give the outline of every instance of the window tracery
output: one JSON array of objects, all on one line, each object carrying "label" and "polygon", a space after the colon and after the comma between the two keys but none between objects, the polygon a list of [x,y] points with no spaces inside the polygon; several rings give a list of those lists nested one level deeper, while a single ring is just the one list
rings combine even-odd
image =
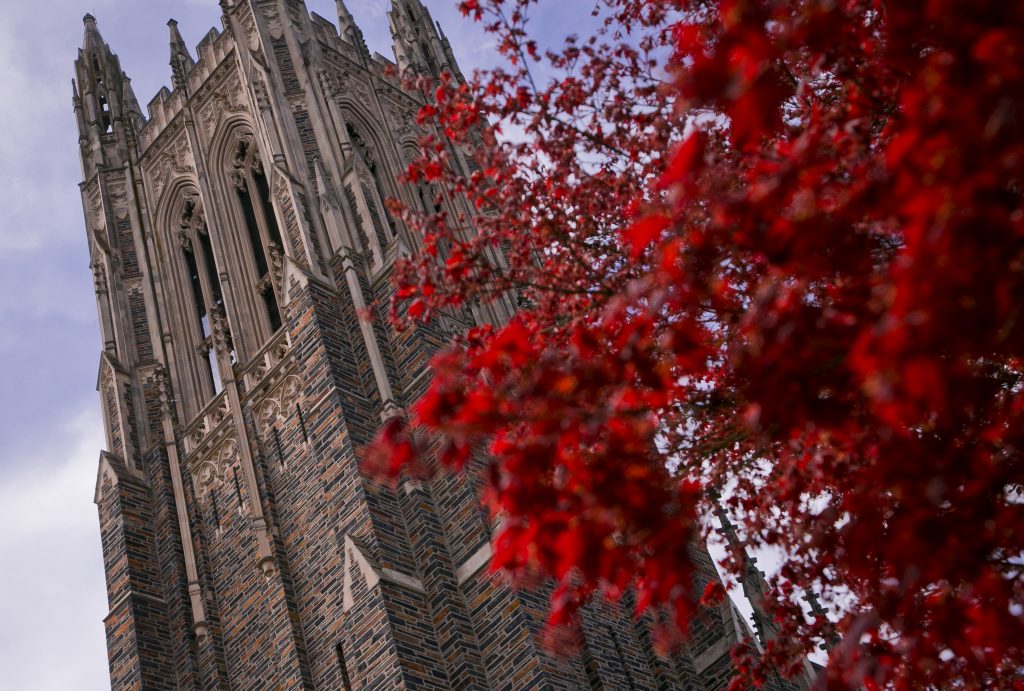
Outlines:
[{"label": "window tracery", "polygon": [[257,280],[256,290],[262,301],[267,323],[272,334],[282,327],[282,320],[274,278],[275,274],[272,270],[283,255],[283,244],[271,196],[269,184],[257,148],[249,135],[239,138],[232,157],[230,175],[240,207]]},{"label": "window tracery", "polygon": [[185,266],[194,309],[194,317],[201,339],[195,348],[204,362],[209,385],[214,394],[219,393],[222,385],[216,357],[211,339],[212,333],[211,314],[214,309],[223,309],[223,293],[217,269],[206,220],[197,195],[193,193],[183,195],[178,221],[178,235],[181,253]]}]

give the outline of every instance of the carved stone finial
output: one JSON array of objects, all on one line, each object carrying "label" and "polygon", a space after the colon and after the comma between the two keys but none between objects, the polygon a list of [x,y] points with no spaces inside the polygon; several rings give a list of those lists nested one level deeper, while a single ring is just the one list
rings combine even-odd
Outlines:
[{"label": "carved stone finial", "polygon": [[157,388],[159,404],[162,416],[167,417],[171,417],[173,412],[173,399],[171,395],[169,381],[166,368],[162,364],[157,366],[154,372],[154,378]]},{"label": "carved stone finial", "polygon": [[189,253],[193,252],[191,237],[186,228],[183,228],[178,231],[178,239],[182,249]]},{"label": "carved stone finial", "polygon": [[195,63],[177,27],[177,23],[174,19],[170,19],[167,24],[170,30],[170,64],[172,71],[172,83],[175,89],[185,90],[187,86],[187,77],[188,73]]},{"label": "carved stone finial", "polygon": [[270,241],[267,246],[267,252],[269,260],[271,277],[274,286],[279,296],[283,288],[282,284],[283,276],[283,260],[284,256],[281,248],[277,243]]},{"label": "carved stone finial", "polygon": [[252,143],[251,138],[244,136],[239,138],[234,155],[233,162],[232,161],[234,167],[239,168],[243,166],[249,152],[249,149]]},{"label": "carved stone finial", "polygon": [[226,317],[220,305],[214,304],[209,311],[209,316],[211,331],[212,345],[217,353],[228,353],[230,349],[229,343],[230,339],[229,328]]},{"label": "carved stone finial", "polygon": [[93,264],[94,284],[96,293],[100,295],[105,295],[108,291],[107,279],[105,265],[100,261]]},{"label": "carved stone finial", "polygon": [[187,196],[184,200],[181,214],[179,220],[179,224],[181,228],[186,229],[191,226],[195,216],[197,204],[194,196]]},{"label": "carved stone finial", "polygon": [[261,76],[256,75],[253,81],[253,88],[258,106],[261,111],[265,111],[270,109],[270,100],[267,85]]}]

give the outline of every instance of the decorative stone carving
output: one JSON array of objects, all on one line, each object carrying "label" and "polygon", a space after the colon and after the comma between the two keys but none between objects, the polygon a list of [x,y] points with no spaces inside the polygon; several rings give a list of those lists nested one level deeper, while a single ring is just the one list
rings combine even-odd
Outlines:
[{"label": "decorative stone carving", "polygon": [[[242,373],[246,391],[251,392],[255,391],[262,386],[269,388],[273,387],[275,381],[282,376],[280,371],[282,363],[289,355],[289,346],[286,333],[282,331],[267,345],[262,353],[253,358],[247,369]],[[265,382],[266,377],[277,377],[273,381]],[[266,394],[270,397],[275,394]]]},{"label": "decorative stone carving", "polygon": [[389,117],[391,125],[398,134],[402,137],[407,137],[418,130],[416,123],[416,110],[410,107],[406,107],[390,99],[382,99],[386,111]]},{"label": "decorative stone carving", "polygon": [[257,432],[262,439],[266,439],[270,435],[271,429],[275,427],[282,418],[280,404],[276,399],[268,398],[262,403],[256,416],[256,420]]},{"label": "decorative stone carving", "polygon": [[270,241],[267,246],[267,251],[270,267],[270,277],[276,292],[280,295],[282,286],[283,268],[283,251],[277,243]]},{"label": "decorative stone carving", "polygon": [[99,295],[104,295],[108,293],[108,288],[106,270],[105,266],[101,260],[97,260],[92,266],[93,270],[95,291]]},{"label": "decorative stone carving", "polygon": [[338,85],[332,74],[323,69],[318,69],[317,72],[318,81],[322,91],[327,97],[332,98],[337,95]]},{"label": "decorative stone carving", "polygon": [[232,182],[237,189],[242,192],[247,192],[248,184],[244,173],[240,170],[236,170],[231,173],[231,178]]},{"label": "decorative stone carving", "polygon": [[282,384],[279,390],[279,398],[283,407],[289,411],[295,404],[299,403],[301,392],[301,381],[297,375],[290,375]]},{"label": "decorative stone carving", "polygon": [[289,184],[283,175],[279,174],[275,176],[272,193],[275,200],[280,203],[291,203],[290,196]]},{"label": "decorative stone carving", "polygon": [[242,168],[248,155],[252,140],[251,135],[245,134],[237,137],[235,148],[231,164],[233,168]]},{"label": "decorative stone carving", "polygon": [[240,82],[235,75],[223,79],[220,83],[215,86],[211,87],[211,92],[204,104],[199,109],[199,118],[204,123],[206,136],[210,139],[224,118],[233,113],[245,112],[247,109],[244,103],[245,99]]},{"label": "decorative stone carving", "polygon": [[266,23],[267,29],[272,39],[280,39],[283,35],[283,28],[276,2],[267,4],[261,6],[264,19]]},{"label": "decorative stone carving", "polygon": [[353,103],[368,104],[373,102],[373,95],[370,83],[364,78],[346,70],[339,71],[340,82],[335,89],[335,96],[341,99],[349,101]]},{"label": "decorative stone carving", "polygon": [[181,213],[179,217],[179,226],[183,229],[188,229],[192,227],[197,205],[197,199],[195,195],[189,194],[184,195]]},{"label": "decorative stone carving", "polygon": [[239,22],[247,40],[250,50],[256,50],[259,45],[259,38],[254,16],[250,11],[243,11],[239,13]]},{"label": "decorative stone carving", "polygon": [[111,181],[107,186],[107,198],[109,199],[111,208],[116,218],[120,220],[127,219],[129,212],[129,207],[126,181],[121,180]]},{"label": "decorative stone carving", "polygon": [[272,428],[283,422],[300,402],[302,386],[300,378],[293,373],[281,383],[276,390],[267,396],[259,406],[256,413],[256,424],[258,433],[261,438],[267,438]]},{"label": "decorative stone carving", "polygon": [[86,206],[87,220],[91,221],[93,237],[100,246],[104,248],[109,248],[109,244],[106,231],[107,225],[107,218],[103,200],[100,190],[98,177],[87,188],[86,195],[87,201]]},{"label": "decorative stone carving", "polygon": [[208,427],[212,429],[219,425],[224,420],[228,417],[229,412],[229,402],[227,396],[221,397],[220,402],[209,414],[207,423]]},{"label": "decorative stone carving", "polygon": [[258,107],[262,111],[266,111],[270,109],[270,99],[267,85],[262,75],[256,74],[252,84]]},{"label": "decorative stone carving", "polygon": [[190,165],[191,157],[191,151],[183,130],[179,129],[176,136],[170,138],[164,148],[163,152],[156,158],[156,162],[149,168],[149,174],[152,181],[156,200],[160,197],[169,182],[173,177],[193,173],[195,169]]},{"label": "decorative stone carving", "polygon": [[213,486],[224,482],[227,478],[228,470],[236,464],[239,458],[237,441],[232,438],[228,438],[205,459],[198,464],[194,475],[198,492],[203,495]]},{"label": "decorative stone carving", "polygon": [[157,393],[162,417],[171,417],[173,413],[173,400],[171,396],[169,383],[166,368],[162,365],[157,365],[153,374],[155,384],[157,388]]},{"label": "decorative stone carving", "polygon": [[211,331],[211,342],[215,352],[219,354],[230,352],[230,334],[226,316],[219,305],[212,305],[209,311],[209,316]]}]

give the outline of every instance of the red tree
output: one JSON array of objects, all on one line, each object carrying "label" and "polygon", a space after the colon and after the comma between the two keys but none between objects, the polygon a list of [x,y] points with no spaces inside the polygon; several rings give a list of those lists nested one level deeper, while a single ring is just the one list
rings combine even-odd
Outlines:
[{"label": "red tree", "polygon": [[[392,420],[375,450],[392,458],[394,473],[416,448],[419,426],[442,438],[441,463],[460,469],[475,448],[486,451],[487,502],[502,518],[494,565],[513,575],[555,578],[551,623],[565,624],[586,598],[636,588],[640,607],[671,606],[680,632],[696,606],[686,549],[716,495],[741,519],[750,543],[778,548],[785,559],[771,603],[781,630],[760,661],[739,655],[754,682],[768,668],[786,668],[834,630],[825,617],[804,617],[798,599],[809,587],[827,601],[848,594],[827,674],[836,685],[1013,687],[1024,664],[1024,386],[1021,357],[1024,352],[1024,4],[1002,0],[674,0],[601,0],[597,32],[544,52],[531,40],[527,18],[534,0],[465,0],[460,7],[496,36],[507,64],[462,83],[442,77],[420,119],[435,126],[407,177],[470,199],[476,214],[403,215],[425,238],[425,251],[401,266],[394,318],[405,324],[441,310],[513,295],[524,307],[509,324],[476,328],[434,361],[434,383],[405,420]],[[482,168],[466,177],[450,162],[452,146],[472,151]]]}]

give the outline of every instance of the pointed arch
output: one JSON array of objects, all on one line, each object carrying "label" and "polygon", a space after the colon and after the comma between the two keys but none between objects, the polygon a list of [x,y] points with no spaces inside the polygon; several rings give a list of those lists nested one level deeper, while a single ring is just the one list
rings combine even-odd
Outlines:
[{"label": "pointed arch", "polygon": [[242,327],[235,336],[244,355],[251,356],[283,325],[278,282],[279,271],[284,253],[284,245],[271,192],[270,182],[258,138],[251,122],[244,114],[234,114],[223,118],[213,137],[209,156],[211,184],[222,203],[218,205],[219,220],[224,230],[223,245],[231,249],[224,254],[232,259],[231,275],[239,277],[232,285],[244,314],[237,322]]},{"label": "pointed arch", "polygon": [[[167,277],[162,292],[164,299],[175,304],[169,312],[171,332],[177,335],[176,341],[188,346],[175,354],[177,361],[185,365],[173,383],[177,390],[193,393],[186,400],[204,401],[219,393],[221,382],[211,338],[210,310],[224,305],[224,293],[203,200],[197,180],[190,175],[180,175],[169,182],[158,203],[155,220],[163,251],[160,256],[165,265],[162,275]],[[187,417],[199,410],[181,411]]]},{"label": "pointed arch", "polygon": [[357,132],[375,155],[373,160],[380,168],[385,196],[397,196],[398,191],[395,182],[396,175],[401,169],[401,162],[397,157],[398,151],[394,148],[392,138],[385,136],[378,119],[369,113],[363,106],[348,99],[343,99],[338,103],[346,125]]},{"label": "pointed arch", "polygon": [[368,115],[364,109],[346,100],[342,100],[340,106],[347,134],[353,153],[343,184],[343,189],[349,205],[356,216],[357,231],[364,248],[374,256],[376,265],[381,265],[384,249],[398,233],[397,226],[384,201],[390,198],[399,198],[400,194],[397,185],[397,174],[403,167],[400,155],[392,140],[384,135],[376,119]]}]

